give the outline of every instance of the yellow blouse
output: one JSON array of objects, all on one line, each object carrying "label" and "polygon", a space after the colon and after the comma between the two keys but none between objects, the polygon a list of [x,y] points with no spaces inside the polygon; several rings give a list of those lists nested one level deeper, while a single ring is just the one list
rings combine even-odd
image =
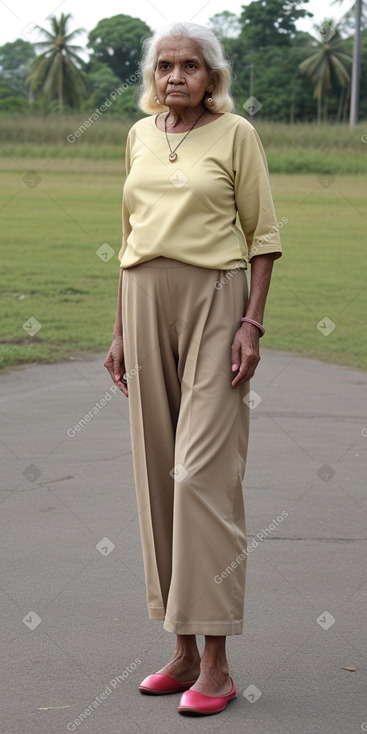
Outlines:
[{"label": "yellow blouse", "polygon": [[[273,252],[279,258],[282,252],[277,222],[270,187],[267,163],[261,142],[253,126],[242,117],[231,113],[224,113],[221,117],[206,125],[192,130],[177,150],[177,160],[173,163],[169,161],[169,150],[164,132],[157,128],[154,116],[143,118],[130,129],[126,145],[126,179],[123,196],[123,239],[119,256],[121,268],[127,268],[160,256],[176,259],[199,267],[228,270],[239,267],[246,267],[246,261],[257,255]],[[186,133],[168,133],[172,150],[183,138]]]}]

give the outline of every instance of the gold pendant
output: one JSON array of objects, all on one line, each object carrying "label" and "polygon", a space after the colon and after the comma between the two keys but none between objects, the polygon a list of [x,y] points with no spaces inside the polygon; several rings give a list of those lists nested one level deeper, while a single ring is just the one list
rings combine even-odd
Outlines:
[{"label": "gold pendant", "polygon": [[177,158],[177,154],[175,152],[171,152],[169,156],[169,160],[172,162],[174,162]]}]

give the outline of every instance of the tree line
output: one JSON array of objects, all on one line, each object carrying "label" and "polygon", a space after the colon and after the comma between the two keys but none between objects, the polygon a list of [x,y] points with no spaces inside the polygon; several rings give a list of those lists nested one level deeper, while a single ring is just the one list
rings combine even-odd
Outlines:
[{"label": "tree line", "polygon": [[[353,15],[347,13],[338,24],[332,19],[326,19],[310,33],[297,30],[296,21],[313,15],[303,7],[309,0],[253,0],[238,16],[226,10],[210,18],[209,25],[222,41],[233,72],[232,94],[239,114],[257,114],[264,119],[289,123],[313,121],[347,122],[349,116],[353,53],[355,38]],[[34,43],[22,39],[0,46],[0,112],[36,113],[83,111],[90,112],[101,107],[113,90],[120,90],[106,110],[110,114],[126,114],[133,118],[140,115],[136,107],[136,97],[142,41],[152,35],[152,30],[142,20],[123,14],[100,20],[89,36],[86,50],[75,43],[83,29],[71,29],[71,14],[50,18],[50,28],[37,28]],[[359,77],[359,118],[367,118],[367,43],[366,16],[362,11],[361,71]],[[87,50],[90,57],[86,62],[80,55]]]}]

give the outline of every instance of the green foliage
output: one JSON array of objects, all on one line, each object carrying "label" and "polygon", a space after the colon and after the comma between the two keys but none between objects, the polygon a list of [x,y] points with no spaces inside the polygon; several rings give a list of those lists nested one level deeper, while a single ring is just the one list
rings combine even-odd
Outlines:
[{"label": "green foliage", "polygon": [[225,43],[226,51],[232,62],[234,80],[232,90],[236,103],[238,113],[244,114],[243,105],[249,97],[255,96],[263,106],[257,114],[262,119],[289,122],[304,120],[312,120],[315,115],[312,97],[312,86],[309,80],[300,74],[298,66],[304,57],[305,49],[312,48],[310,35],[305,33],[298,36],[290,47],[286,46],[271,47],[260,50],[246,45],[242,37],[235,39],[226,39]]},{"label": "green foliage", "polygon": [[97,61],[90,69],[86,77],[86,91],[89,95],[84,106],[85,109],[92,109],[103,104],[110,92],[120,86],[120,80],[108,65]]},{"label": "green foliage", "polygon": [[306,17],[312,17],[312,13],[305,9],[299,7],[310,0],[304,0],[300,3],[299,0],[253,0],[250,4],[244,7],[240,17],[242,27],[241,38],[252,48],[261,49],[278,46],[291,46],[291,39],[295,37],[296,33],[296,21]]},{"label": "green foliage", "polygon": [[121,80],[128,79],[131,75],[135,75],[138,69],[138,63],[140,58],[142,41],[147,37],[151,36],[152,32],[148,25],[141,20],[127,15],[121,14],[101,20],[88,36],[88,47],[92,52],[92,61],[106,63]]},{"label": "green foliage", "polygon": [[23,112],[28,109],[28,105],[24,98],[15,96],[12,95],[12,89],[10,84],[4,81],[0,77],[0,112],[12,113],[13,112]]},{"label": "green foliage", "polygon": [[62,13],[58,20],[55,15],[51,17],[52,33],[40,27],[41,32],[47,40],[37,42],[35,46],[46,49],[32,61],[30,78],[31,82],[31,90],[34,96],[43,96],[48,104],[57,98],[59,110],[63,110],[64,104],[74,107],[79,107],[84,91],[84,79],[79,67],[83,65],[83,61],[79,57],[76,52],[82,49],[70,42],[83,30],[79,29],[68,33],[68,25],[71,18],[70,14],[66,15]]},{"label": "green foliage", "polygon": [[0,47],[0,64],[2,75],[5,72],[11,72],[22,67],[26,67],[36,54],[32,44],[22,39],[18,39],[13,42],[9,42]]},{"label": "green foliage", "polygon": [[0,79],[0,99],[4,99],[11,95],[11,89],[8,83]]},{"label": "green foliage", "polygon": [[[7,43],[0,47],[0,75],[1,79],[6,81],[9,87],[11,94],[18,97],[28,98],[29,86],[27,82],[30,64],[35,56],[35,51],[32,44],[21,39],[17,39],[16,41]],[[18,109],[21,103],[17,102]],[[22,108],[26,108],[25,104]]]},{"label": "green foliage", "polygon": [[258,113],[260,119],[273,120],[291,123],[298,120],[311,120],[314,116],[314,111],[310,96],[310,83],[306,80],[302,79],[298,71],[298,63],[302,57],[297,46],[293,47],[277,46],[279,47],[265,49],[261,52],[257,50],[248,52],[245,59],[246,64],[242,63],[239,69],[234,89],[238,112],[244,114],[242,105],[251,96],[255,96],[263,106]]},{"label": "green foliage", "polygon": [[106,115],[120,115],[138,118],[140,115],[137,109],[137,85],[124,83],[116,76],[107,64],[100,63],[96,63],[86,78],[87,84],[87,90],[91,92],[90,96],[86,99],[83,108],[86,112],[107,106]]},{"label": "green foliage", "polygon": [[[233,95],[236,99],[238,112],[242,112],[244,104],[249,97],[253,96],[263,105],[257,115],[262,119],[291,122],[313,120],[317,109],[313,100],[315,79],[313,68],[309,78],[304,72],[316,60],[321,59],[320,72],[326,86],[322,88],[323,110],[323,120],[330,116],[337,121],[345,120],[345,112],[348,106],[349,72],[351,59],[348,55],[347,41],[337,33],[328,44],[318,42],[313,36],[304,32],[280,33],[272,31],[269,36],[266,30],[263,37],[266,40],[257,40],[253,34],[255,27],[250,30],[245,27],[239,37],[232,39],[225,39],[224,44],[227,54],[231,58],[234,76]],[[321,108],[319,104],[318,109],[318,121],[321,122]],[[276,44],[271,45],[270,41],[273,36],[277,39]],[[249,6],[258,5],[261,9],[261,2],[258,0]],[[367,57],[367,48],[364,53]]]},{"label": "green foliage", "polygon": [[2,95],[0,98],[0,112],[12,113],[16,112],[20,113],[21,112],[25,113],[29,108],[28,104],[24,98],[20,97],[15,97],[11,96],[7,97]]},{"label": "green foliage", "polygon": [[114,104],[111,108],[111,113],[122,117],[123,118],[127,116],[131,119],[133,118],[138,119],[142,116],[142,113],[138,110],[137,105],[137,85],[132,85],[123,91],[121,95],[119,95]]}]

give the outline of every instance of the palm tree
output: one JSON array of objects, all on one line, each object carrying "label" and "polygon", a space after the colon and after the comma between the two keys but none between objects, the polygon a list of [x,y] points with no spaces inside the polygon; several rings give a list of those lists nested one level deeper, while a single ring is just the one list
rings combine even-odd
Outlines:
[{"label": "palm tree", "polygon": [[36,46],[46,49],[32,63],[30,78],[31,82],[31,92],[43,92],[47,101],[58,99],[59,111],[63,111],[64,101],[72,107],[79,105],[84,88],[84,80],[79,68],[83,62],[76,52],[83,48],[69,43],[84,30],[80,28],[67,34],[67,28],[71,15],[62,13],[58,20],[55,15],[50,18],[52,33],[40,27],[37,28],[43,33],[47,40],[37,42]]},{"label": "palm tree", "polygon": [[[314,96],[318,101],[317,119],[320,124],[322,119],[326,122],[327,114],[327,94],[335,82],[343,90],[350,85],[350,75],[345,65],[352,64],[352,58],[348,55],[339,51],[340,45],[340,38],[337,32],[327,43],[322,42],[318,44],[318,50],[302,62],[299,66],[301,73],[306,73],[311,79],[314,85]],[[325,24],[332,26],[333,21],[324,21]]]}]

